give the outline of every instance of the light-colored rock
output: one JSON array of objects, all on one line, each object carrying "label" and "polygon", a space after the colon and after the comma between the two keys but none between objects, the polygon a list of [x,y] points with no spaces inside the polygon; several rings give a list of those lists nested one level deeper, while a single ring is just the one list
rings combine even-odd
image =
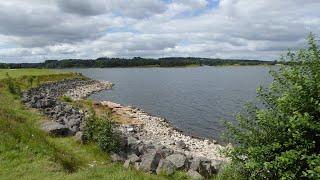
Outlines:
[{"label": "light-colored rock", "polygon": [[125,160],[125,158],[124,157],[119,155],[120,154],[115,153],[111,153],[110,157],[112,162],[124,162]]},{"label": "light-colored rock", "polygon": [[139,169],[144,171],[147,172],[155,172],[157,168],[161,157],[160,156],[156,151],[155,149],[149,149],[146,153],[142,155],[141,161]]},{"label": "light-colored rock", "polygon": [[130,160],[130,163],[134,163],[140,161],[141,160],[136,154],[132,154],[128,156],[128,160]]},{"label": "light-colored rock", "polygon": [[169,161],[174,165],[176,169],[182,169],[184,168],[186,164],[186,160],[187,160],[185,155],[181,154],[173,154],[169,156],[165,159]]},{"label": "light-colored rock", "polygon": [[174,173],[175,169],[175,167],[173,163],[165,159],[161,159],[156,170],[157,175],[158,174],[162,174],[163,173],[167,175],[170,175]]},{"label": "light-colored rock", "polygon": [[130,160],[129,159],[125,161],[124,166],[125,168],[129,168],[130,164]]},{"label": "light-colored rock", "polygon": [[52,121],[47,121],[49,122],[46,122],[41,125],[41,129],[46,132],[52,135],[59,136],[67,136],[71,134],[71,133],[70,129],[66,126],[56,122]]},{"label": "light-colored rock", "polygon": [[79,131],[75,134],[74,138],[77,142],[84,143],[84,139],[85,141],[83,134],[83,132]]},{"label": "light-colored rock", "polygon": [[200,161],[201,163],[200,158],[195,157],[191,162],[189,170],[190,169],[196,171],[198,171],[200,168]]},{"label": "light-colored rock", "polygon": [[198,173],[198,172],[193,170],[189,170],[187,173],[187,175],[191,177],[191,178],[195,180],[200,180],[204,178]]}]

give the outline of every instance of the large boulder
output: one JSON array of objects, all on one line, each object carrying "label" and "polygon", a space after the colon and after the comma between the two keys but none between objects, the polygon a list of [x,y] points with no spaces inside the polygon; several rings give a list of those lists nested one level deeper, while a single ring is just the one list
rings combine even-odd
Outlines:
[{"label": "large boulder", "polygon": [[184,169],[186,165],[187,161],[187,160],[186,156],[182,154],[176,153],[177,154],[173,154],[167,157],[166,159],[174,164],[175,168],[178,169]]},{"label": "large boulder", "polygon": [[189,169],[191,170],[198,171],[200,169],[200,165],[201,161],[200,158],[196,157],[194,157],[191,162]]},{"label": "large boulder", "polygon": [[133,163],[132,164],[141,160],[136,154],[131,154],[128,156],[128,160],[131,162],[129,163]]},{"label": "large boulder", "polygon": [[84,133],[80,131],[76,133],[74,137],[75,140],[80,143],[85,143],[85,138],[83,134]]},{"label": "large boulder", "polygon": [[125,162],[126,158],[125,154],[120,152],[121,153],[112,153],[110,154],[110,158],[112,162]]},{"label": "large boulder", "polygon": [[187,175],[191,177],[192,179],[197,180],[203,179],[204,178],[200,175],[202,174],[200,174],[196,171],[190,169],[187,173]]},{"label": "large boulder", "polygon": [[214,168],[211,164],[212,162],[210,160],[206,159],[201,159],[199,172],[200,172],[201,175],[207,178],[211,177],[212,175],[216,173],[215,169]]},{"label": "large boulder", "polygon": [[142,156],[140,165],[139,169],[140,169],[146,172],[156,172],[156,170],[158,166],[161,156],[155,149],[148,149]]},{"label": "large boulder", "polygon": [[46,132],[52,135],[57,136],[65,136],[72,135],[72,133],[68,127],[64,125],[60,124],[56,122],[50,121],[51,122],[46,122],[41,125],[41,129]]},{"label": "large boulder", "polygon": [[214,160],[211,161],[211,167],[213,168],[211,168],[214,173],[217,174],[223,167],[225,163],[224,161]]},{"label": "large boulder", "polygon": [[174,173],[175,169],[175,167],[173,163],[165,159],[161,159],[156,170],[157,175],[158,174],[162,174],[163,173],[167,175],[170,175]]}]

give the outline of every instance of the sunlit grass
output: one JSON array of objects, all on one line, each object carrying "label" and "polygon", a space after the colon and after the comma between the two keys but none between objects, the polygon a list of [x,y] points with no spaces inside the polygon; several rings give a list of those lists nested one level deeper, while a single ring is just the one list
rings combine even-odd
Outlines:
[{"label": "sunlit grass", "polygon": [[[185,173],[179,171],[170,177],[152,175],[144,173],[131,168],[127,169],[120,164],[115,164],[110,162],[108,154],[101,152],[96,144],[88,144],[84,145],[77,142],[72,137],[64,138],[57,138],[51,137],[40,130],[38,125],[47,118],[38,112],[27,108],[20,103],[19,96],[9,93],[6,88],[2,85],[0,89],[0,179],[109,179],[136,179],[140,180],[159,179],[187,179]],[[0,70],[1,75],[9,71],[9,76],[19,78],[12,80],[24,89],[27,87],[27,75],[37,76],[39,83],[73,77],[82,77],[78,74],[58,74],[54,71],[49,70],[27,69],[21,70]]]},{"label": "sunlit grass", "polygon": [[23,76],[35,76],[44,75],[55,74],[59,74],[68,73],[60,70],[41,69],[33,69],[29,68],[27,69],[0,69],[0,79],[6,78],[6,76],[7,72],[9,76],[13,78],[15,78]]}]

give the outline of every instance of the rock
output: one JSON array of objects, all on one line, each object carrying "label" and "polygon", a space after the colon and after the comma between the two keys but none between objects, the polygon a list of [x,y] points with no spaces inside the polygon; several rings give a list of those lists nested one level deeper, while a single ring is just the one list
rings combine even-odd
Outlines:
[{"label": "rock", "polygon": [[216,160],[212,160],[211,163],[211,168],[213,172],[213,173],[217,174],[219,171],[220,170],[221,170],[223,166],[223,162],[221,161]]},{"label": "rock", "polygon": [[129,168],[130,164],[130,160],[129,159],[125,161],[124,166],[125,168]]},{"label": "rock", "polygon": [[161,155],[161,159],[162,157],[163,159],[172,154],[173,154],[173,150],[165,147],[166,146],[162,146],[157,148],[157,152]]},{"label": "rock", "polygon": [[186,160],[187,160],[185,155],[181,154],[180,154],[176,153],[178,154],[173,154],[167,157],[166,159],[173,163],[176,169],[182,169],[184,168],[186,164]]},{"label": "rock", "polygon": [[130,148],[131,147],[138,143],[138,140],[135,138],[131,136],[128,136],[127,139],[127,144]]},{"label": "rock", "polygon": [[110,157],[112,162],[124,162],[125,160],[125,158],[123,156],[116,153],[111,153]]},{"label": "rock", "polygon": [[165,173],[166,175],[170,175],[174,173],[175,169],[175,168],[174,164],[169,161],[165,159],[161,159],[156,170],[157,175],[158,174]]},{"label": "rock", "polygon": [[207,178],[211,177],[214,173],[214,169],[211,165],[211,164],[210,160],[208,163],[208,161],[204,161],[200,163],[200,166],[199,173],[203,176]]},{"label": "rock", "polygon": [[200,168],[200,163],[201,161],[199,160],[201,159],[196,157],[192,159],[189,169],[194,171],[198,171]]},{"label": "rock", "polygon": [[134,165],[133,165],[136,170],[139,170],[140,166],[140,162],[135,162]]},{"label": "rock", "polygon": [[52,135],[59,136],[66,136],[71,135],[71,132],[67,126],[63,125],[60,124],[56,122],[50,121],[51,122],[46,122],[41,125],[41,129],[46,132]]},{"label": "rock", "polygon": [[190,169],[187,173],[187,175],[191,177],[192,179],[196,180],[203,179],[203,177],[196,171]]},{"label": "rock", "polygon": [[77,142],[84,143],[85,143],[85,141],[84,137],[83,132],[80,131],[76,133],[74,137],[74,138]]},{"label": "rock", "polygon": [[181,141],[176,142],[176,146],[181,149],[186,149],[186,143],[185,145],[184,141],[180,140]]},{"label": "rock", "polygon": [[132,154],[128,156],[128,161],[129,159],[130,163],[134,163],[140,161],[141,160],[136,154]]},{"label": "rock", "polygon": [[141,160],[140,167],[138,168],[146,172],[156,172],[157,167],[160,160],[160,156],[156,151],[155,149],[149,149],[146,153],[142,155]]}]

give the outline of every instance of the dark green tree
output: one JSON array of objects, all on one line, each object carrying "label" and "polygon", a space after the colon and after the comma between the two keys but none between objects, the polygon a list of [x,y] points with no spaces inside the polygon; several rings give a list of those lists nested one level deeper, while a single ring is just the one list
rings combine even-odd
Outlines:
[{"label": "dark green tree", "polygon": [[309,39],[309,47],[293,53],[289,51],[287,55],[281,58],[282,60],[289,61],[289,65],[282,65],[280,68],[269,71],[274,80],[268,88],[258,88],[258,97],[262,104],[252,105],[248,105],[245,112],[237,116],[238,124],[227,123],[229,130],[228,134],[236,146],[230,150],[228,155],[232,160],[232,164],[239,169],[238,173],[241,172],[242,176],[254,179],[320,179],[320,57],[320,52],[314,35],[310,34]]}]

